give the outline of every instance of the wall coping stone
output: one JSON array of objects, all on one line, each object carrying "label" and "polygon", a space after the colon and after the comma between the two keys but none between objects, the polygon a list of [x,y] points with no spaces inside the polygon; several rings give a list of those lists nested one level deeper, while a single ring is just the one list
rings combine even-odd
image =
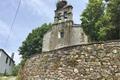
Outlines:
[{"label": "wall coping stone", "polygon": [[[109,43],[120,42],[120,40],[111,40],[109,41],[104,41],[94,42],[90,42],[85,44],[81,44],[69,46],[67,46],[60,48],[49,51],[41,52],[42,53],[41,54],[45,54],[49,52],[55,52],[63,49],[67,49],[80,46],[86,46],[96,44],[105,44]],[[29,57],[31,58],[38,55],[39,54],[40,54],[41,53],[35,53],[37,54],[35,54]],[[120,45],[119,44],[119,46],[120,46]]]}]

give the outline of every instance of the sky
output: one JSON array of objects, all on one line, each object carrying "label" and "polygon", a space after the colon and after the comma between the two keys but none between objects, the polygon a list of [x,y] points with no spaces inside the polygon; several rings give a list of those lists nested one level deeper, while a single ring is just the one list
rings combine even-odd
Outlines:
[{"label": "sky", "polygon": [[[12,29],[11,31],[11,25],[17,9],[19,2],[19,0],[0,0],[0,48],[5,50],[8,54],[8,55],[12,56],[10,55],[14,52],[15,54],[14,59],[16,64],[18,64],[21,60],[21,56],[19,54],[18,50],[20,46],[21,46],[23,41],[25,40],[27,36],[31,31],[39,26],[40,26],[45,23],[53,23],[54,17],[54,11],[56,8],[56,4],[58,0],[22,0],[21,3],[16,19]],[[73,18],[75,23],[80,24],[80,16],[85,8],[88,2],[88,0],[67,0],[69,5],[70,4],[73,5]],[[8,40],[7,41],[8,35],[10,36]]]}]

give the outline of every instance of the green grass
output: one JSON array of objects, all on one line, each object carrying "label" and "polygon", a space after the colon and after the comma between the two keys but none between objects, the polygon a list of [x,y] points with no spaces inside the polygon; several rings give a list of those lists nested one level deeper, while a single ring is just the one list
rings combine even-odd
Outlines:
[{"label": "green grass", "polygon": [[9,77],[0,77],[0,80],[16,80],[16,77],[11,77],[13,76]]}]

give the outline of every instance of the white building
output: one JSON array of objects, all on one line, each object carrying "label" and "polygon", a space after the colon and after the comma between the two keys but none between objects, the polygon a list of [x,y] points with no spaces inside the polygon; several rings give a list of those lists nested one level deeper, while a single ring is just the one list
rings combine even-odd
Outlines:
[{"label": "white building", "polygon": [[0,74],[2,75],[7,74],[5,75],[10,75],[12,73],[12,69],[13,69],[15,63],[13,59],[14,55],[14,52],[11,57],[2,49],[0,49]]}]

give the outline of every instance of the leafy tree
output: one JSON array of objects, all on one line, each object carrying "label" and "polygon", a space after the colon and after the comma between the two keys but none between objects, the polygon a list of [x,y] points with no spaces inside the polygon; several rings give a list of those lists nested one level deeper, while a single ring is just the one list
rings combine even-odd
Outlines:
[{"label": "leafy tree", "polygon": [[46,25],[48,24],[43,24],[42,26],[37,28],[31,31],[33,32],[31,34],[30,32],[26,39],[27,40],[23,41],[21,48],[20,46],[19,49],[20,55],[22,55],[22,58],[25,59],[29,58],[30,56],[34,54],[39,53],[42,51],[42,47],[43,37],[46,32],[53,26],[50,24]]},{"label": "leafy tree", "polygon": [[89,38],[90,39],[94,41],[108,40],[113,39],[118,39],[119,35],[117,34],[120,34],[119,31],[120,33],[120,17],[119,19],[120,15],[120,6],[119,8],[120,1],[118,0],[113,1],[115,0],[89,0],[89,3],[87,7],[84,11],[82,15],[82,20],[81,18],[82,24],[80,25],[82,25],[84,30],[88,36]]},{"label": "leafy tree", "polygon": [[98,41],[104,40],[108,40],[108,37],[112,36],[107,33],[110,32],[113,28],[111,21],[111,18],[109,14],[103,14],[105,15],[101,16],[100,20],[99,18],[98,20],[95,24],[95,26],[98,30],[97,31],[98,36],[97,37]]},{"label": "leafy tree", "polygon": [[12,76],[17,76],[20,68],[20,64],[16,65],[15,65],[12,72]]},{"label": "leafy tree", "polygon": [[110,14],[111,18],[112,26],[113,24],[113,29],[111,29],[111,32],[110,30],[109,35],[112,35],[108,37],[110,38],[108,39],[120,39],[120,0],[109,0],[108,2],[107,13]]},{"label": "leafy tree", "polygon": [[89,37],[89,39],[94,40],[94,41],[98,40],[98,36],[99,36],[98,32],[100,28],[101,27],[97,25],[100,24],[99,20],[101,17],[102,15],[103,17],[105,5],[103,4],[103,0],[89,0],[89,3],[87,7],[84,11],[82,15],[82,20],[81,18],[82,24],[80,25],[82,25],[84,30]]}]

